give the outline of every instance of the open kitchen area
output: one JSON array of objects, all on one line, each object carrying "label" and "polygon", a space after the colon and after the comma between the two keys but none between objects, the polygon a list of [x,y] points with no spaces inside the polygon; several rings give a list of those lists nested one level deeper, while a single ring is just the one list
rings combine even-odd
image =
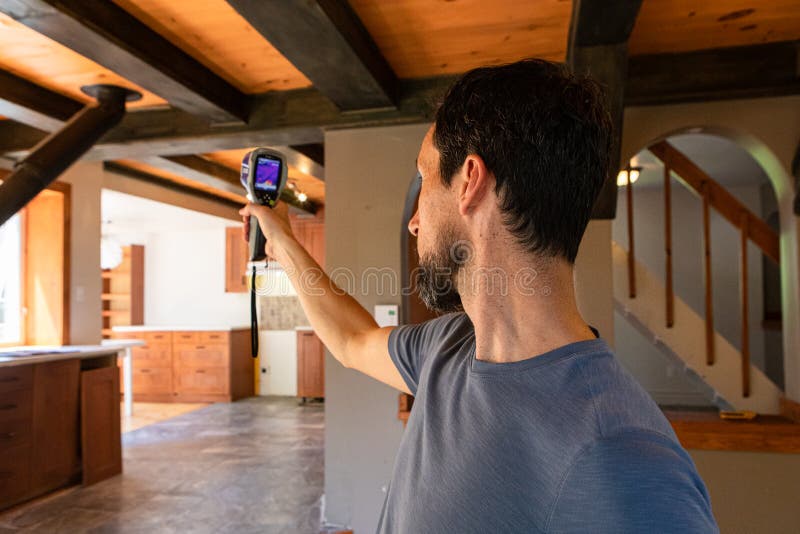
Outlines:
[{"label": "open kitchen area", "polygon": [[[102,339],[94,345],[73,345],[72,302],[86,288],[69,287],[70,264],[85,264],[73,255],[74,216],[64,211],[74,190],[68,185],[45,192],[17,217],[18,224],[4,225],[0,245],[15,252],[15,271],[5,262],[4,336],[32,343],[5,343],[0,352],[0,531],[106,530],[129,532],[176,531],[314,531],[320,523],[323,467],[324,395],[323,348],[306,319],[285,274],[275,263],[260,264],[255,276],[259,347],[256,359],[251,353],[250,288],[253,283],[240,223],[233,209],[218,214],[183,194],[165,202],[108,188],[100,189],[99,256],[96,268],[100,308],[96,316]],[[295,232],[320,262],[324,261],[324,217],[295,211],[290,215]],[[120,188],[126,177],[106,175],[106,184]],[[46,235],[31,231],[45,225],[55,230]],[[7,291],[16,279],[15,292]]]}]

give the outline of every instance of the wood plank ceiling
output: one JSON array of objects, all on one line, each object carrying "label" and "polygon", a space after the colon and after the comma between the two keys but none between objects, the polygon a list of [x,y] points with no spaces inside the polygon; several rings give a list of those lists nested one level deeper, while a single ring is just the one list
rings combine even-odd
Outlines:
[{"label": "wood plank ceiling", "polygon": [[800,39],[800,1],[791,0],[644,0],[629,43],[631,55],[685,52],[713,48],[723,48],[795,40]]},{"label": "wood plank ceiling", "polygon": [[[573,2],[568,0],[352,0],[334,15],[326,11],[333,28],[353,32],[353,20],[364,28],[403,86],[408,80],[461,73],[477,66],[503,63],[533,56],[559,61],[565,60]],[[232,6],[242,2],[221,0],[113,0],[114,3],[246,96],[263,100],[265,92],[295,91],[305,103],[302,90],[312,86],[308,78],[285,57]],[[628,46],[632,56],[674,53],[776,42],[800,40],[800,0],[644,0]],[[90,100],[80,92],[80,85],[111,82],[143,92],[144,98],[130,107],[137,109],[167,107],[169,103],[81,55],[0,13],[0,68],[79,102]],[[155,153],[141,161],[124,161],[127,166],[186,186],[194,181],[153,165],[162,154]],[[325,184],[320,180],[291,167],[290,178],[313,200],[324,204]],[[203,154],[204,158],[237,170],[246,147]],[[276,104],[263,104],[278,115],[275,124],[294,126],[279,113],[289,114],[291,110],[268,107]],[[248,128],[263,121],[263,112],[255,112]],[[218,191],[220,198],[240,200],[229,191]],[[342,14],[347,17],[350,9],[357,18],[340,25]],[[213,191],[207,184],[195,184],[198,190]],[[395,121],[406,120],[400,112]],[[261,5],[252,9],[269,9]]]},{"label": "wood plank ceiling", "polygon": [[243,92],[249,94],[255,94],[273,90],[285,90],[311,86],[309,80],[290,63],[224,0],[185,1],[165,0],[112,0],[118,5]]},{"label": "wood plank ceiling", "polygon": [[121,85],[142,92],[143,99],[129,105],[132,109],[167,105],[163,99],[141,88],[64,46],[40,34],[17,22],[0,12],[0,68],[42,86],[82,102],[89,102],[94,100],[80,91],[80,86],[102,83]]}]

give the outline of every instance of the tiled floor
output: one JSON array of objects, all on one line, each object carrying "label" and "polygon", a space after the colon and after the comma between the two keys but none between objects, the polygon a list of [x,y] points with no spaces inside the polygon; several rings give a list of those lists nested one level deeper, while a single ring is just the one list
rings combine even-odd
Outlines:
[{"label": "tiled floor", "polygon": [[0,516],[0,534],[8,532],[77,533],[81,532],[168,533],[319,533],[320,504],[323,488],[323,409],[321,405],[298,406],[294,399],[254,398],[230,404],[215,404],[123,435],[124,474],[87,488],[68,490],[46,500],[19,508]]},{"label": "tiled floor", "polygon": [[207,406],[207,404],[199,403],[155,403],[135,402],[133,405],[133,414],[129,417],[124,415],[124,407],[122,402],[120,410],[122,415],[121,420],[121,430],[123,433],[138,429],[148,425],[175,417]]}]

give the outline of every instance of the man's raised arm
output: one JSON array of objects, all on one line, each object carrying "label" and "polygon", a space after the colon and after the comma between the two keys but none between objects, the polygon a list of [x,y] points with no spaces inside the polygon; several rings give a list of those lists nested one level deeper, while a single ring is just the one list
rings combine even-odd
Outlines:
[{"label": "man's raised arm", "polygon": [[337,287],[310,255],[294,237],[288,219],[288,209],[285,203],[279,203],[275,209],[253,204],[246,205],[240,212],[243,217],[245,239],[249,234],[249,215],[256,216],[262,231],[267,239],[266,253],[277,260],[285,270],[298,295],[302,307],[314,330],[336,359],[346,367],[355,369],[403,392],[410,393],[409,389],[390,357],[388,349],[388,339],[392,327],[380,328],[371,315],[351,296]]}]

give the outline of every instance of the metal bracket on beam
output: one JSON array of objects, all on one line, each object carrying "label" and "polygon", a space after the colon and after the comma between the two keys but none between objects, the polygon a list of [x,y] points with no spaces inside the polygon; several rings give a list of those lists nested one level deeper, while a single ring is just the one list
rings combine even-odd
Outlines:
[{"label": "metal bracket on beam", "polygon": [[28,203],[93,146],[96,141],[109,130],[120,122],[125,113],[125,102],[138,100],[143,96],[139,93],[123,87],[102,84],[82,87],[83,92],[95,98],[97,102],[88,105],[71,118],[60,130],[48,136],[33,148],[30,154],[16,165],[12,173],[0,186],[0,226]]}]

